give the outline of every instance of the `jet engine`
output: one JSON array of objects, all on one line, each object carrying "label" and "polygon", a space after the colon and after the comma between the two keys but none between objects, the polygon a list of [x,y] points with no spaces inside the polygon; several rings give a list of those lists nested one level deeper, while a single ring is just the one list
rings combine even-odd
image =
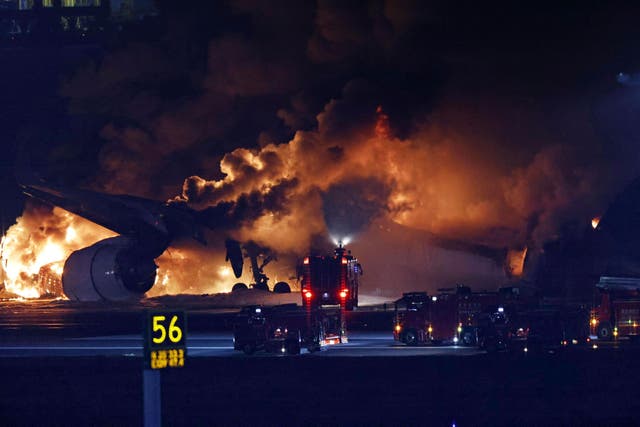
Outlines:
[{"label": "jet engine", "polygon": [[118,236],[103,240],[91,246],[73,252],[65,262],[62,279],[64,293],[70,300],[85,301],[98,301],[103,300],[118,301],[138,299],[154,285],[157,267],[152,256],[136,240],[123,236]]}]

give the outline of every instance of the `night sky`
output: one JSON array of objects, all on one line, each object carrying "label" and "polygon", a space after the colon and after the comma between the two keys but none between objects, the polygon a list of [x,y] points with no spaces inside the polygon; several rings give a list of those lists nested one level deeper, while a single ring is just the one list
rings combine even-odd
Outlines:
[{"label": "night sky", "polygon": [[15,168],[25,165],[52,182],[118,194],[126,193],[161,200],[179,198],[200,209],[227,202],[238,221],[227,231],[240,240],[250,237],[267,244],[264,222],[287,237],[270,243],[279,252],[299,252],[334,234],[360,233],[391,223],[472,250],[538,247],[582,235],[594,216],[602,216],[613,199],[638,175],[640,85],[618,83],[616,75],[640,71],[639,5],[613,4],[565,6],[520,2],[492,7],[420,1],[319,2],[279,1],[181,2],[158,0],[158,16],[128,24],[99,43],[65,45],[41,43],[34,46],[0,45],[0,80],[2,84],[0,209],[6,227],[23,213],[24,198],[16,185]]}]

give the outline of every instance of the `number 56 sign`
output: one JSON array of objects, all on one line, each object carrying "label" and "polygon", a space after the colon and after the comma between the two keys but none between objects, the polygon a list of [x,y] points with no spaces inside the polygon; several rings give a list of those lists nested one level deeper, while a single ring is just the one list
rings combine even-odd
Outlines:
[{"label": "number 56 sign", "polygon": [[144,350],[145,368],[158,369],[183,367],[186,359],[186,317],[184,312],[178,311],[152,311],[147,313],[144,334]]}]

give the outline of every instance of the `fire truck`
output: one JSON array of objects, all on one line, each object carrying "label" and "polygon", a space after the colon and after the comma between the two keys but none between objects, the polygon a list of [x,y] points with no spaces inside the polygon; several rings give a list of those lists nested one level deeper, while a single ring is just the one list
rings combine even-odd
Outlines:
[{"label": "fire truck", "polygon": [[358,305],[358,290],[360,279],[363,273],[361,265],[356,258],[351,255],[351,251],[346,251],[341,243],[335,250],[334,256],[308,256],[304,258],[301,270],[301,286],[302,302],[304,307],[317,307],[327,305],[339,305],[347,310],[351,310]]},{"label": "fire truck", "polygon": [[234,336],[234,349],[242,351],[249,356],[257,351],[295,355],[301,353],[301,348],[305,348],[310,352],[320,351],[324,346],[347,342],[346,326],[342,315],[341,310],[313,309],[304,309],[296,304],[285,304],[271,307],[256,305],[244,307],[238,314],[234,320],[233,326]]},{"label": "fire truck", "polygon": [[596,286],[595,303],[590,315],[591,334],[602,340],[609,340],[620,337],[637,338],[640,334],[640,278],[601,276]]},{"label": "fire truck", "polygon": [[482,313],[497,312],[507,306],[511,307],[527,304],[528,300],[520,297],[518,288],[502,288],[496,292],[472,292],[469,287],[459,285],[455,288],[440,289],[437,295],[430,296],[425,292],[416,292],[404,293],[402,298],[395,302],[394,323],[394,339],[408,345],[447,343],[470,345],[478,345],[478,324],[477,319]]},{"label": "fire truck", "polygon": [[477,341],[477,347],[488,352],[502,351],[531,353],[552,352],[587,342],[586,317],[581,309],[568,307],[544,307],[525,309],[516,307],[508,309],[499,305],[498,310],[488,310],[476,315],[475,322]]}]

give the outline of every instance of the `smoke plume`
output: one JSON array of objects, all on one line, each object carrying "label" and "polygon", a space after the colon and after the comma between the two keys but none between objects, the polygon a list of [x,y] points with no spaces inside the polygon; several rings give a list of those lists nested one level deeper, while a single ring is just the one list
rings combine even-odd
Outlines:
[{"label": "smoke plume", "polygon": [[[588,228],[591,217],[602,215],[612,197],[637,170],[637,158],[629,159],[628,135],[613,135],[615,142],[602,140],[598,123],[608,118],[600,112],[603,84],[587,103],[585,95],[565,88],[578,71],[571,64],[558,71],[546,66],[550,53],[537,51],[527,31],[538,28],[535,19],[510,32],[512,38],[490,32],[484,42],[456,29],[479,22],[469,10],[459,15],[461,26],[449,25],[446,6],[428,7],[419,1],[373,1],[355,5],[323,0],[313,5],[293,1],[281,6],[248,0],[237,0],[196,13],[178,13],[168,1],[159,7],[168,22],[166,37],[158,41],[130,43],[75,71],[64,83],[60,92],[69,101],[70,115],[98,117],[96,157],[75,160],[95,163],[95,174],[82,183],[98,190],[186,202],[219,230],[209,239],[218,242],[226,235],[267,247],[279,254],[282,270],[294,271],[295,260],[331,237],[355,237],[353,245],[367,255],[361,262],[382,294],[415,288],[433,289],[460,281],[495,288],[506,280],[504,265],[512,272],[523,270],[519,255],[562,237],[569,223]],[[227,291],[234,280],[225,276],[220,245],[208,247],[175,248],[159,261],[163,270],[175,268],[187,276],[177,282],[197,282],[196,291]],[[592,52],[581,45],[558,44],[557,55],[574,54],[578,63],[588,62]],[[548,33],[564,35],[563,23],[552,21]],[[533,49],[531,56],[521,52],[521,45]],[[620,169],[613,168],[622,157],[627,160]],[[171,292],[189,288],[172,285]],[[484,13],[483,19],[500,19]]]}]

